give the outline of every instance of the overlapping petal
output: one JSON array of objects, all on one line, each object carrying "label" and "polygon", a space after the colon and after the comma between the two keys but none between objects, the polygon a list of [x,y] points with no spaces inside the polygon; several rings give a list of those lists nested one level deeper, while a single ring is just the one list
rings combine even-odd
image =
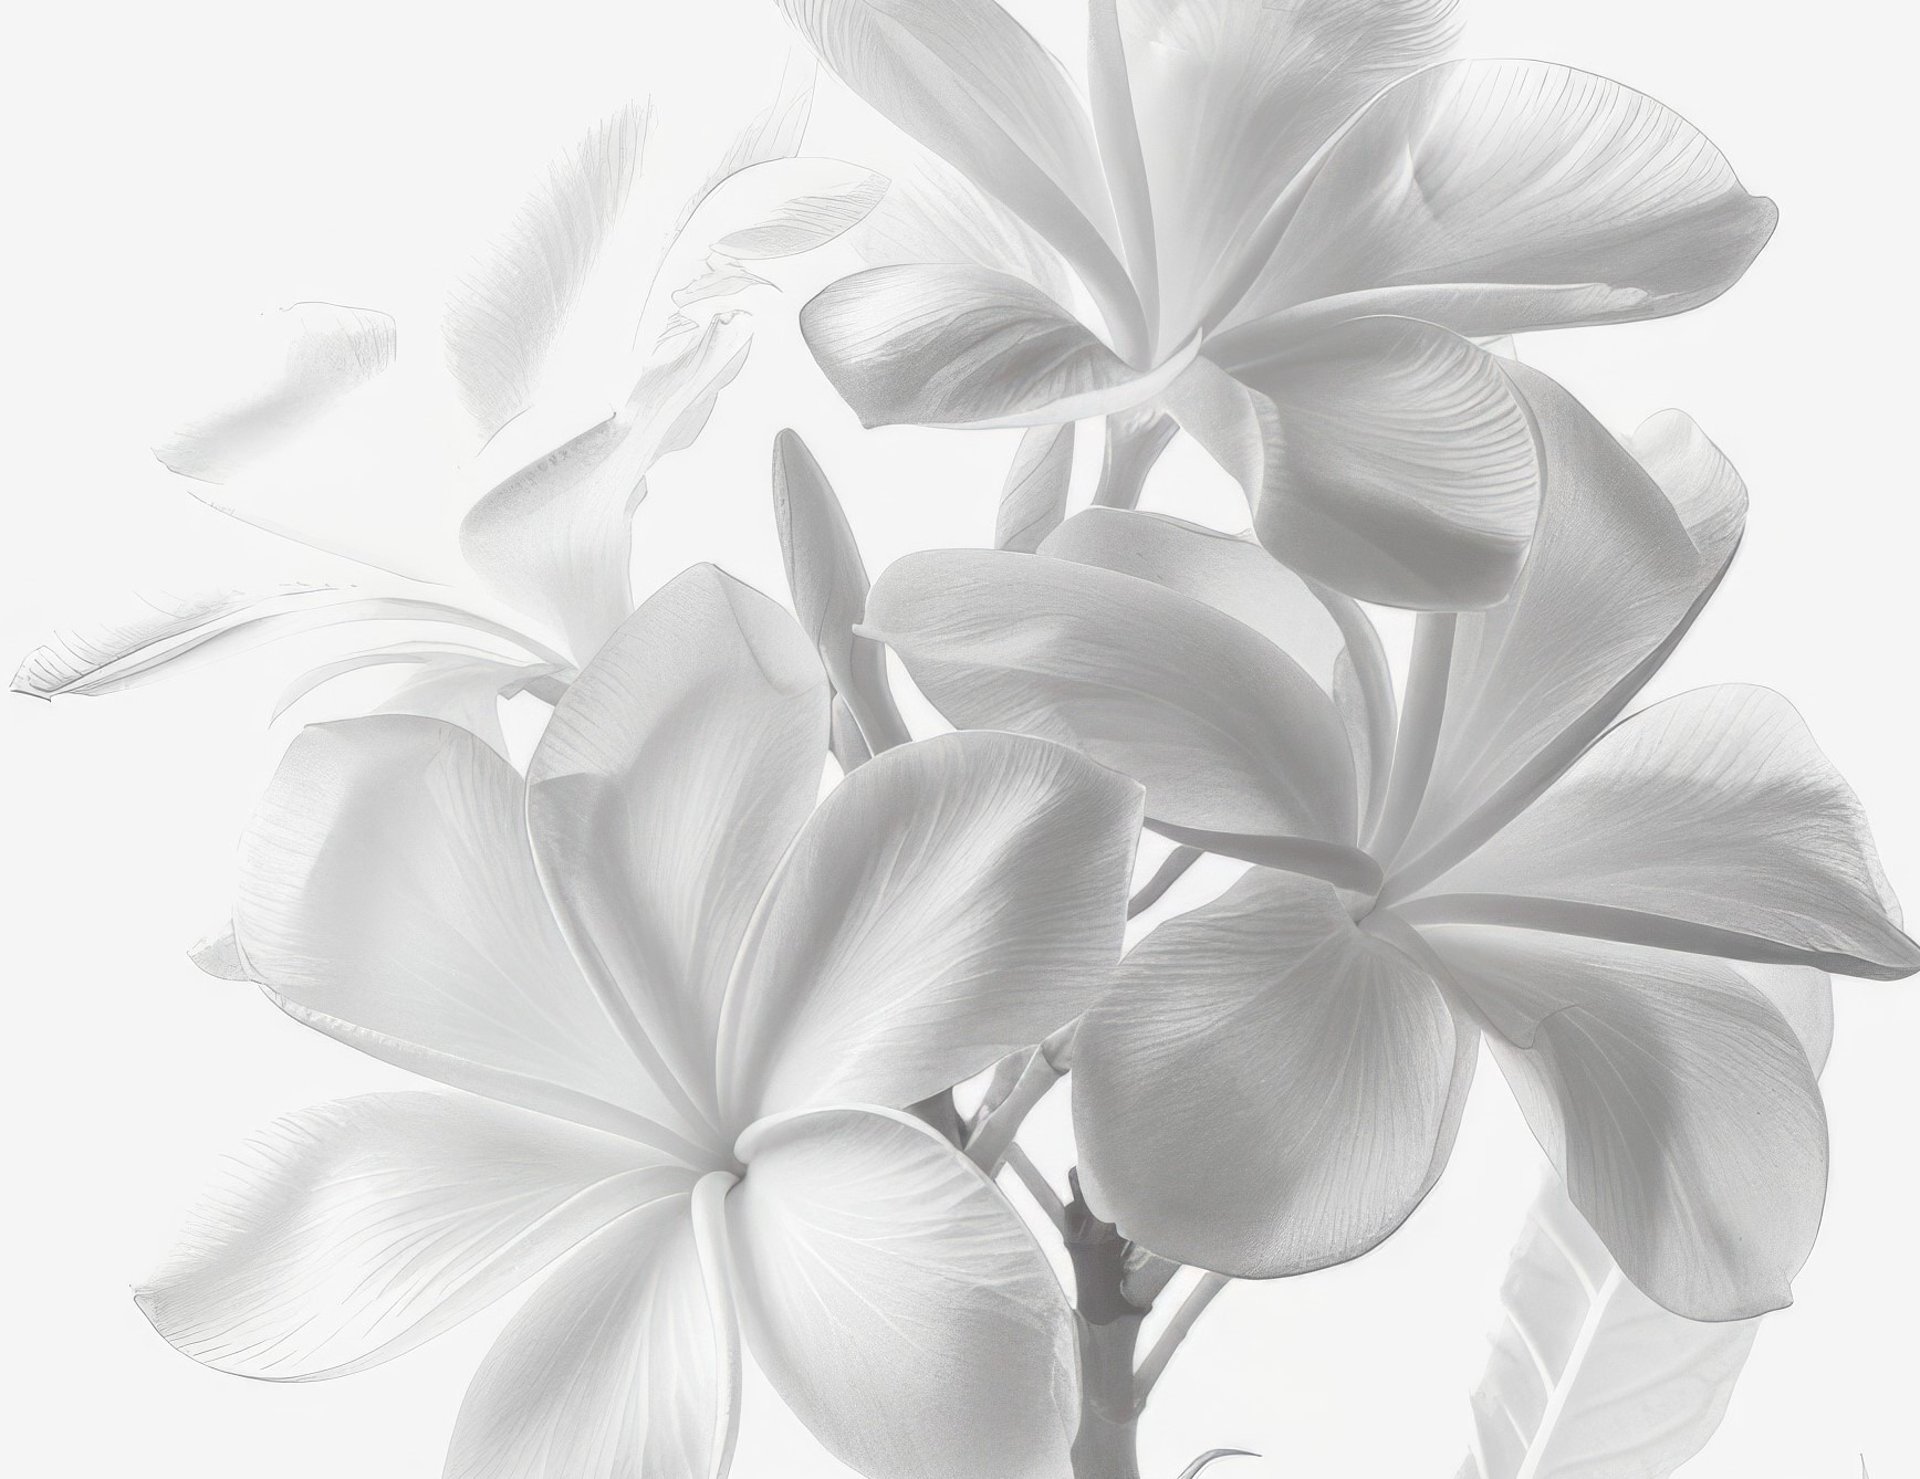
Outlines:
[{"label": "overlapping petal", "polygon": [[1141,781],[1148,788],[1148,814],[1157,822],[1211,832],[1295,836],[1350,844],[1356,828],[1353,764],[1341,719],[1329,697],[1298,664],[1257,632],[1213,607],[1146,579],[1069,561],[997,551],[941,551],[912,554],[883,571],[869,599],[869,629],[893,646],[922,690],[951,721],[966,728],[1003,728],[1062,741]]},{"label": "overlapping petal", "polygon": [[891,749],[849,775],[816,811],[783,861],[755,917],[730,983],[721,1029],[721,1102],[726,1122],[741,1123],[796,1106],[853,1101],[905,1106],[946,1088],[1077,1017],[1102,987],[1119,952],[1141,804],[1139,786],[1063,746],[1012,734],[962,733]]},{"label": "overlapping petal", "polygon": [[1424,932],[1491,1031],[1489,1041],[1540,1143],[1560,1170],[1572,1199],[1634,1283],[1658,1302],[1689,1318],[1725,1320],[1751,1316],[1788,1303],[1788,1283],[1809,1252],[1820,1220],[1826,1177],[1826,1123],[1808,1052],[1778,1008],[1727,962],[1600,941],[1482,926],[1447,926]]},{"label": "overlapping petal", "polygon": [[1452,1138],[1458,1029],[1437,985],[1405,954],[1356,928],[1336,891],[1325,883],[1257,868],[1219,900],[1161,925],[1128,955],[1111,994],[1084,1019],[1076,1039],[1073,1085],[1083,1184],[1093,1207],[1125,1235],[1170,1258],[1237,1275],[1272,1278],[1354,1258],[1395,1229],[1427,1190]]},{"label": "overlapping petal", "polygon": [[1708,302],[1736,281],[1768,239],[1777,217],[1771,201],[1748,195],[1719,151],[1688,122],[1659,103],[1605,78],[1545,62],[1470,60],[1442,63],[1400,81],[1371,103],[1318,164],[1257,282],[1231,315],[1243,335],[1258,339],[1283,328],[1271,315],[1403,313],[1474,335],[1672,314]]},{"label": "overlapping petal", "polygon": [[863,1474],[911,1479],[1052,1479],[1066,1472],[1078,1398],[1071,1323],[1063,1293],[1032,1235],[982,1173],[925,1126],[901,1114],[836,1108],[763,1122],[746,1136],[747,1176],[728,1198],[727,1219],[746,1335],[757,1361],[786,1401],[831,1452]]},{"label": "overlapping petal", "polygon": [[400,1092],[351,1098],[286,1116],[254,1139],[197,1207],[174,1252],[135,1294],[155,1328],[183,1353],[219,1369],[259,1378],[299,1380],[342,1375],[390,1359],[483,1308],[617,1216],[661,1198],[685,1198],[693,1175],[625,1140],[468,1096]]},{"label": "overlapping petal", "polygon": [[529,768],[528,817],[546,891],[588,978],[614,1016],[655,1046],[705,1114],[711,1110],[714,1042],[725,984],[749,918],[777,863],[813,807],[826,763],[828,696],[826,678],[806,634],[776,603],[709,565],[684,572],[645,603],[614,635],[560,702]]}]

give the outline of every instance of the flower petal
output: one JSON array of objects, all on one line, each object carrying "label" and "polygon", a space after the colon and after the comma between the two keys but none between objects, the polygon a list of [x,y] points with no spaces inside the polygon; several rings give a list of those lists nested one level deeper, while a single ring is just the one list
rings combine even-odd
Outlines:
[{"label": "flower petal", "polygon": [[1024,432],[1002,491],[996,522],[994,548],[1031,552],[1062,522],[1069,494],[1073,459],[1074,423],[1066,422],[1058,425],[1033,427]]},{"label": "flower petal", "polygon": [[1807,964],[1847,974],[1894,979],[1920,970],[1920,948],[1898,928],[1898,908],[1885,881],[1861,806],[1785,700],[1765,689],[1725,684],[1681,695],[1636,714],[1607,733],[1541,798],[1479,850],[1431,885],[1406,911],[1423,919],[1476,919],[1751,960]]},{"label": "flower petal", "polygon": [[1652,99],[1604,78],[1539,61],[1470,60],[1442,64],[1402,80],[1375,99],[1320,163],[1257,283],[1232,314],[1238,324],[1302,304],[1306,314],[1404,313],[1474,335],[1664,315],[1696,307],[1731,287],[1765,243],[1777,219],[1772,202],[1748,195],[1721,154],[1696,128]]},{"label": "flower petal", "polygon": [[1488,1039],[1536,1135],[1560,1171],[1572,1199],[1636,1287],[1688,1319],[1745,1318],[1788,1303],[1788,1283],[1809,1252],[1819,1223],[1826,1178],[1826,1126],[1817,1083],[1805,1050],[1781,1013],[1731,966],[1716,960],[1556,935],[1472,926],[1445,926],[1422,932],[1492,1030]]},{"label": "flower petal", "polygon": [[784,13],[825,64],[874,108],[1021,217],[1080,270],[1105,304],[1139,309],[1115,250],[1116,230],[1090,119],[1059,64],[994,0],[779,0]]},{"label": "flower petal", "polygon": [[1091,1206],[1126,1236],[1169,1258],[1238,1276],[1271,1277],[1302,1272],[1358,1256],[1393,1231],[1426,1193],[1448,1125],[1458,1031],[1436,984],[1400,951],[1356,929],[1334,888],[1317,881],[1257,868],[1219,900],[1160,925],[1128,955],[1113,991],[1081,1022],[1072,1077],[1082,1180]]},{"label": "flower petal", "polygon": [[1259,360],[1221,361],[1229,377],[1204,360],[1166,396],[1166,406],[1239,483],[1248,496],[1259,538],[1277,557],[1302,572],[1360,599],[1423,609],[1465,609],[1489,605],[1507,595],[1524,559],[1538,510],[1539,474],[1528,417],[1498,359],[1456,334],[1408,319],[1370,318],[1332,325]]},{"label": "flower petal", "polygon": [[308,727],[293,741],[242,839],[235,930],[242,956],[278,1004],[298,1019],[377,1057],[495,1098],[617,1129],[636,1115],[671,1119],[571,959],[534,873],[519,775],[478,738],[449,724],[408,716],[379,716]]},{"label": "flower petal", "polygon": [[1483,838],[1530,800],[1615,718],[1683,635],[1727,568],[1744,526],[1745,488],[1731,466],[1690,420],[1675,411],[1650,419],[1627,447],[1616,440],[1561,386],[1525,366],[1507,370],[1525,397],[1541,441],[1544,491],[1541,516],[1525,569],[1507,602],[1458,621],[1436,762],[1401,867],[1426,875]]},{"label": "flower petal", "polygon": [[1044,292],[1003,274],[963,263],[874,267],[834,282],[806,304],[801,313],[801,331],[825,374],[866,426],[909,424],[954,427],[987,427],[1041,424],[1087,418],[1152,400],[1191,357],[1191,348],[1148,373],[1136,370]]},{"label": "flower petal", "polygon": [[389,1360],[480,1310],[623,1212],[663,1197],[684,1197],[693,1181],[690,1171],[648,1160],[632,1142],[467,1096],[402,1093],[360,1096],[283,1117],[250,1143],[197,1208],[172,1255],[135,1291],[138,1303],[160,1334],[186,1355],[219,1369],[256,1378],[302,1380],[341,1375]]},{"label": "flower petal", "polygon": [[773,601],[710,566],[697,566],[676,577],[616,632],[559,703],[529,767],[528,814],[540,871],[568,939],[610,1012],[658,1050],[688,1094],[710,1112],[715,1034],[725,982],[755,903],[817,798],[826,762],[829,689],[811,644],[794,619]]},{"label": "flower petal", "polygon": [[1081,1013],[1118,958],[1140,812],[1140,787],[1065,747],[1011,734],[962,733],[897,747],[851,773],[815,812],[781,865],[755,918],[728,989],[721,1035],[722,1104],[729,1122],[739,1124],[789,1107],[854,1100],[902,1107],[955,1084],[1017,1048],[1037,1042]]},{"label": "flower petal", "polygon": [[1357,824],[1352,760],[1336,707],[1299,665],[1254,630],[1203,603],[1144,579],[1069,561],[994,551],[941,551],[910,554],[882,573],[869,600],[869,629],[893,647],[922,691],[955,725],[1030,733],[1071,744],[1148,787],[1148,814],[1156,821],[1199,830],[1352,842]]},{"label": "flower petal", "polygon": [[744,1325],[753,1354],[783,1398],[829,1451],[860,1473],[900,1479],[1052,1479],[1066,1472],[1077,1404],[1071,1319],[1064,1295],[1032,1235],[981,1172],[933,1131],[906,1116],[834,1108],[764,1123],[752,1130],[748,1171],[726,1206]]},{"label": "flower petal", "polygon": [[1445,53],[1456,31],[1454,0],[1299,0],[1258,6],[1238,0],[1119,0],[1118,20],[1151,191],[1163,293],[1162,334],[1182,338],[1197,324],[1209,300],[1262,235],[1259,228],[1288,186],[1351,113],[1386,84]]},{"label": "flower petal", "polygon": [[573,1254],[543,1283],[499,1336],[467,1392],[451,1444],[443,1479],[520,1479],[532,1475],[566,1475],[570,1479],[624,1479],[636,1475],[671,1474],[703,1479],[713,1470],[716,1417],[728,1363],[716,1347],[707,1289],[684,1199],[650,1203],[607,1226]]},{"label": "flower petal", "polygon": [[705,425],[718,396],[743,367],[751,345],[751,321],[745,314],[722,314],[688,342],[675,342],[647,366],[622,409],[506,479],[477,502],[460,525],[460,546],[468,562],[498,598],[564,634],[577,664],[584,664],[634,608],[630,579],[632,514],[645,493],[645,476],[657,458],[690,445]]}]

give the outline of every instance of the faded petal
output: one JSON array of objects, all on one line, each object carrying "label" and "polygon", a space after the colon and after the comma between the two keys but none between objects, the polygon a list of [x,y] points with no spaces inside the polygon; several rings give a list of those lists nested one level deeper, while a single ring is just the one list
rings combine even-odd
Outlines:
[{"label": "faded petal", "polygon": [[1055,1479],[1066,1472],[1078,1395],[1070,1318],[1062,1290],[1029,1230],[980,1171],[927,1127],[902,1115],[857,1109],[827,1109],[761,1123],[746,1136],[747,1173],[726,1206],[744,1325],[753,1354],[780,1394],[829,1451],[861,1473],[912,1479]]},{"label": "faded petal", "polygon": [[905,1106],[955,1084],[1019,1047],[1036,1043],[1085,1009],[1118,958],[1140,813],[1139,786],[1063,746],[1012,734],[960,733],[891,749],[855,771],[821,804],[782,863],[750,930],[728,991],[721,1033],[722,1104],[728,1122],[738,1124],[796,1106],[853,1101]]},{"label": "faded petal", "polygon": [[283,1117],[248,1144],[195,1210],[173,1254],[135,1292],[142,1310],[169,1343],[200,1362],[238,1374],[278,1381],[340,1376],[393,1358],[477,1312],[620,1214],[663,1197],[684,1196],[694,1178],[687,1170],[649,1158],[632,1142],[467,1096],[402,1093],[360,1096]]},{"label": "faded petal", "polygon": [[1449,1102],[1459,1032],[1436,984],[1403,953],[1356,928],[1333,887],[1316,881],[1257,868],[1219,900],[1160,925],[1126,957],[1113,990],[1080,1024],[1072,1078],[1083,1184],[1097,1213],[1158,1254],[1236,1276],[1271,1277],[1298,1273],[1356,1257],[1397,1228],[1429,1188],[1440,1141],[1451,1138]]}]

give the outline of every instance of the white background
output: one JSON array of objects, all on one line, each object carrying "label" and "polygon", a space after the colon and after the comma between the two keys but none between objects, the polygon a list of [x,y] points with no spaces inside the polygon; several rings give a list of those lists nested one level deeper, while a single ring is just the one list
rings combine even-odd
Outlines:
[{"label": "white background", "polygon": [[[402,353],[431,353],[437,288],[553,151],[625,97],[659,91],[669,125],[711,126],[752,92],[781,39],[772,6],[752,0],[432,6],[351,0],[267,6],[176,0],[164,6],[43,6],[12,19],[4,64],[6,475],[0,654],[5,663],[129,589],[191,591],[208,571],[238,581],[302,569],[284,543],[230,525],[185,497],[147,453],[207,326],[306,297],[391,308],[401,316]],[[278,1387],[204,1372],[162,1345],[127,1297],[218,1153],[276,1113],[399,1078],[191,968],[182,947],[222,917],[233,838],[290,727],[262,727],[289,660],[269,653],[110,700],[0,704],[6,780],[5,1308],[3,1465],[17,1474],[434,1475],[465,1381],[511,1302],[392,1365],[340,1382]],[[1640,86],[1693,118],[1783,210],[1779,234],[1743,283],[1719,303],[1675,321],[1528,340],[1521,347],[1623,431],[1662,406],[1684,406],[1735,459],[1753,490],[1750,534],[1733,573],[1655,691],[1726,679],[1767,683],[1792,697],[1874,816],[1893,884],[1920,899],[1920,785],[1914,767],[1913,275],[1911,22],[1857,0],[1790,12],[1702,0],[1476,1],[1465,51],[1566,60]],[[1228,1474],[1445,1477],[1454,1471],[1505,1260],[1539,1162],[1495,1072],[1486,1072],[1449,1175],[1405,1229],[1378,1252],[1336,1271],[1223,1295],[1161,1386],[1143,1433],[1149,1479],[1170,1479],[1197,1450],[1228,1444],[1268,1455]],[[1724,1425],[1688,1479],[1843,1479],[1864,1454],[1879,1478],[1920,1472],[1913,1261],[1920,999],[1912,986],[1842,981],[1827,1089],[1834,1151],[1826,1225],[1791,1309],[1770,1319]],[[847,260],[829,254],[792,265],[752,356],[697,448],[660,468],[639,521],[643,590],[700,557],[780,591],[764,467],[773,431],[798,426],[836,478],[874,569],[911,547],[986,543],[1014,433],[861,432],[796,344],[790,311]],[[752,1391],[738,1467],[743,1478],[838,1473],[761,1387]],[[880,134],[847,103],[821,100],[819,142],[851,158]],[[1176,458],[1155,489],[1230,512],[1205,464]],[[1020,13],[1064,51],[1078,30],[1078,0],[1029,0]]]}]

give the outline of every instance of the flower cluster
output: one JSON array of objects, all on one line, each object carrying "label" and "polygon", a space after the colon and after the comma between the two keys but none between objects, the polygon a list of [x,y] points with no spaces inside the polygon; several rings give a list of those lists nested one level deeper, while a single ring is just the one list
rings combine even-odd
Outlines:
[{"label": "flower cluster", "polygon": [[[1443,1173],[1484,1048],[1509,1085],[1565,1192],[1540,1214],[1525,1288],[1577,1276],[1598,1310],[1627,1288],[1640,1321],[1736,1322],[1781,1306],[1818,1230],[1828,1154],[1820,1087],[1834,973],[1887,979],[1920,970],[1856,799],[1776,694],[1727,685],[1633,706],[1729,569],[1746,520],[1745,486],[1715,444],[1677,411],[1617,438],[1503,336],[1685,311],[1733,285],[1775,220],[1690,124],[1619,84],[1548,63],[1454,60],[1451,0],[1090,0],[1084,88],[993,0],[780,0],[823,67],[927,152],[908,178],[799,154],[814,70],[801,64],[718,160],[655,177],[644,107],[617,114],[560,159],[448,310],[443,377],[402,374],[385,314],[306,303],[257,324],[234,392],[165,441],[159,456],[217,508],[360,563],[358,584],[222,590],[30,655],[14,687],[42,697],[108,693],[273,638],[325,630],[353,645],[292,681],[283,704],[366,667],[402,672],[373,710],[293,737],[243,839],[233,918],[195,956],[310,1027],[438,1086],[344,1100],[283,1118],[250,1143],[137,1296],[160,1335],[197,1361],[252,1377],[305,1381],[382,1363],[541,1275],[476,1376],[452,1437],[449,1479],[726,1475],[738,1427],[743,1349],[830,1453],[871,1479],[1135,1479],[1134,1429],[1159,1368],[1219,1286],[1349,1261],[1393,1233]],[[872,581],[827,476],[791,431],[773,445],[773,504],[794,610],[703,564],[635,604],[629,565],[649,468],[692,445],[782,292],[751,268],[845,238],[870,264],[807,300],[796,323],[820,369],[866,424],[1026,428],[1002,497],[997,548],[911,553]],[[1188,435],[1245,491],[1251,528],[1226,532],[1139,507],[1161,450]],[[1064,1196],[1019,1147],[1021,1117],[1068,1076],[1078,1165]],[[1123,948],[1123,928],[1208,853],[1245,871]],[[514,433],[555,401],[560,365],[619,391],[544,445]],[[1719,1409],[1669,1420],[1630,1473],[1668,1472],[1710,1434]],[[1141,1320],[1182,1264],[1208,1275],[1153,1352],[1135,1352]],[[1479,1475],[1536,1473],[1566,1395],[1538,1401],[1513,1462],[1481,1452]],[[1106,446],[1093,505],[1069,516],[1075,430],[1100,417]],[[1070,1256],[1071,1296],[1000,1183],[1019,1178]],[[955,731],[915,739],[892,693],[887,652]],[[1402,686],[1364,602],[1418,611]],[[518,763],[500,709],[521,694],[542,708],[539,741]],[[1727,1365],[1725,1341],[1675,1334],[1663,1349]],[[340,486],[375,490],[374,514],[342,515]],[[1134,878],[1144,828],[1158,871]]]}]

